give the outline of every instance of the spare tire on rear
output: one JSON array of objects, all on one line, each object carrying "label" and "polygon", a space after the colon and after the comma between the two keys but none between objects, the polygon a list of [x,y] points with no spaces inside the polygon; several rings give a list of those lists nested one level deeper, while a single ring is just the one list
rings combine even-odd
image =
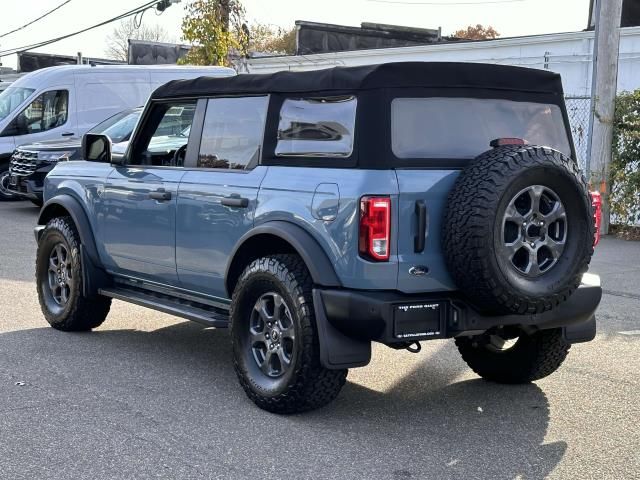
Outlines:
[{"label": "spare tire on rear", "polygon": [[489,314],[538,313],[552,309],[567,299],[579,285],[583,274],[587,269],[593,252],[594,226],[592,207],[587,185],[574,160],[550,148],[534,146],[501,146],[486,152],[475,159],[462,171],[449,195],[443,231],[443,246],[449,271],[460,290],[479,311]]}]

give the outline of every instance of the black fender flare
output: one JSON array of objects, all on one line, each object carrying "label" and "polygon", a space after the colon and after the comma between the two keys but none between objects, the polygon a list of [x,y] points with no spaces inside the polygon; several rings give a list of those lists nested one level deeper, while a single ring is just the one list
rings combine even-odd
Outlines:
[{"label": "black fender flare", "polygon": [[57,207],[61,207],[68,212],[75,224],[78,231],[84,252],[95,266],[101,266],[101,261],[99,257],[92,228],[84,209],[79,201],[69,194],[61,194],[50,199],[43,205],[38,220],[38,225],[45,225],[51,217],[49,212]]},{"label": "black fender flare", "polygon": [[315,284],[327,287],[341,287],[342,285],[326,253],[317,241],[306,231],[300,226],[284,221],[271,221],[259,225],[244,234],[237,242],[228,260],[225,272],[225,286],[230,299],[232,292],[229,287],[229,274],[233,266],[238,252],[247,241],[256,236],[266,234],[278,237],[290,244],[301,257],[305,263]]}]

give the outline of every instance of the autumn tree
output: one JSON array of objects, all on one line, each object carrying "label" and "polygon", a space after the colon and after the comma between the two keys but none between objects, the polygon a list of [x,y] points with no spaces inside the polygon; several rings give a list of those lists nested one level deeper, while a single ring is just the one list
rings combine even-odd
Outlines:
[{"label": "autumn tree", "polygon": [[204,65],[229,65],[229,54],[234,50],[244,54],[248,48],[249,31],[244,22],[245,11],[240,0],[195,0],[186,6],[186,13],[182,23],[182,29],[183,39],[189,42],[193,45],[188,54],[181,59],[181,63]]},{"label": "autumn tree", "polygon": [[152,26],[143,25],[138,25],[132,16],[121,21],[106,38],[106,42],[105,55],[109,58],[124,61],[128,61],[128,40],[132,39],[159,42],[170,42],[174,41],[163,27],[158,25]]},{"label": "autumn tree", "polygon": [[254,24],[249,30],[249,37],[248,48],[250,52],[262,52],[278,54],[287,54],[291,55],[295,54],[296,48],[296,28],[286,29],[279,27],[274,27],[262,24]]},{"label": "autumn tree", "polygon": [[499,32],[497,31],[491,26],[484,27],[484,26],[480,24],[471,25],[463,29],[457,30],[451,36],[463,39],[474,40],[480,40],[495,39],[500,36]]}]

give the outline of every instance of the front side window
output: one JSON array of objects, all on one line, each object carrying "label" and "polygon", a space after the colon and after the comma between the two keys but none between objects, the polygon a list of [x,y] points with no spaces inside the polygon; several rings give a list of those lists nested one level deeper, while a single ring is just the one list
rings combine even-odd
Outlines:
[{"label": "front side window", "polygon": [[9,87],[0,93],[0,121],[3,120],[17,108],[34,92],[34,89],[17,87]]},{"label": "front side window", "polygon": [[349,157],[353,150],[357,99],[353,96],[328,97],[285,100],[281,109],[278,130],[278,140],[275,153],[279,156]]},{"label": "front side window", "polygon": [[201,168],[244,170],[252,169],[258,164],[260,157],[269,97],[256,97],[217,98],[208,100],[197,166]]},{"label": "front side window", "polygon": [[136,143],[131,163],[154,166],[166,166],[179,167],[183,166],[191,127],[195,113],[196,105],[195,101],[184,101],[172,103],[160,103],[154,106],[150,113],[146,122],[146,129],[141,133],[140,141]]},{"label": "front side window", "polygon": [[407,159],[415,158],[442,159],[452,158],[461,159],[473,158],[490,148],[491,140],[499,138],[520,138],[529,144],[552,147],[568,156],[572,154],[561,110],[557,105],[496,99],[456,98],[433,97],[435,98],[397,98],[392,101],[391,109],[392,129],[391,135],[392,149],[396,157]]},{"label": "front side window", "polygon": [[66,123],[68,115],[68,90],[55,90],[43,93],[37,97],[18,115],[14,121],[14,135],[21,135],[37,133],[47,131],[61,126]]}]

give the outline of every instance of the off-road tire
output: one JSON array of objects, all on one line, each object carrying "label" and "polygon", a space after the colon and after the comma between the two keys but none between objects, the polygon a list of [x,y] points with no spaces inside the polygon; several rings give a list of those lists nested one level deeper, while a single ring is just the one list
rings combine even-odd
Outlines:
[{"label": "off-road tire", "polygon": [[[47,224],[40,238],[38,245],[36,260],[36,280],[38,296],[41,309],[47,321],[53,328],[64,331],[87,331],[95,328],[102,324],[108,314],[111,303],[111,298],[100,296],[89,298],[84,297],[82,291],[82,273],[80,253],[80,238],[72,218],[64,216],[52,219]],[[62,244],[68,253],[69,257],[69,269],[71,281],[68,298],[65,304],[61,306],[55,302],[49,287],[49,266],[50,256],[53,250],[58,244]]]},{"label": "off-road tire", "polygon": [[481,337],[460,337],[456,339],[456,344],[463,359],[472,370],[484,379],[498,383],[513,384],[528,383],[545,377],[556,371],[566,358],[571,345],[564,340],[562,329],[541,330],[529,335],[522,335],[512,347],[504,351],[493,351],[482,341]]},{"label": "off-road tire", "polygon": [[[587,185],[575,161],[550,148],[531,146],[503,146],[488,151],[478,157],[461,173],[449,195],[444,220],[442,243],[448,268],[457,286],[472,304],[481,312],[494,315],[539,313],[550,310],[568,299],[580,284],[582,275],[587,270],[593,252],[594,230],[593,211]],[[502,240],[503,216],[512,196],[522,188],[538,184],[547,186],[558,194],[566,209],[566,245],[555,265],[537,278],[527,278],[513,271],[497,253]]]},{"label": "off-road tire", "polygon": [[[347,374],[347,369],[333,370],[324,368],[320,363],[318,336],[312,298],[312,280],[305,264],[299,256],[291,254],[283,254],[255,259],[243,272],[233,293],[230,313],[234,367],[240,383],[249,398],[259,407],[272,413],[289,414],[320,408],[335,399],[345,382]],[[248,321],[256,301],[264,294],[273,291],[282,296],[289,309],[296,333],[291,365],[284,375],[276,379],[270,378],[258,368],[248,346]]]}]

